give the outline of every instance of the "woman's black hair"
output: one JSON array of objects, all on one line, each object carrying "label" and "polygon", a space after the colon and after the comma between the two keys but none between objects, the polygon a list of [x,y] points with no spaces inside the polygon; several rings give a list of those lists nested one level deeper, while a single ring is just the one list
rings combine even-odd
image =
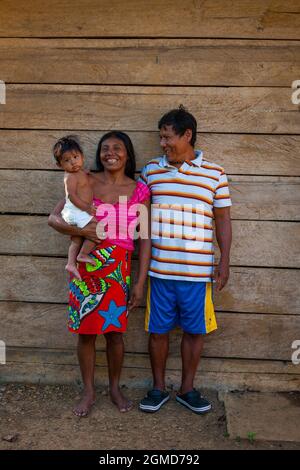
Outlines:
[{"label": "woman's black hair", "polygon": [[159,129],[171,125],[176,135],[182,136],[188,128],[192,131],[192,137],[190,143],[193,148],[196,142],[197,134],[197,122],[194,116],[185,109],[183,105],[180,105],[179,108],[170,111],[163,115],[159,121],[158,126]]},{"label": "woman's black hair", "polygon": [[96,166],[99,171],[104,171],[104,167],[100,159],[101,147],[104,141],[110,138],[115,138],[120,140],[124,143],[127,153],[127,160],[125,168],[125,175],[134,180],[135,173],[136,169],[136,162],[134,148],[132,142],[130,138],[126,133],[119,131],[110,131],[102,136],[98,144],[96,155]]}]

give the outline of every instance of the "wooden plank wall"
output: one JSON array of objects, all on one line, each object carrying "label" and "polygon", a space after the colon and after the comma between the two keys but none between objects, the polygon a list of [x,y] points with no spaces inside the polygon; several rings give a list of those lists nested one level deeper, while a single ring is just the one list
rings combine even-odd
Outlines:
[{"label": "wooden plank wall", "polygon": [[[6,366],[0,366],[0,380],[58,382],[79,381],[74,337],[66,331],[67,284],[64,269],[68,240],[47,227],[47,215],[63,194],[62,177],[52,159],[51,148],[58,137],[71,132],[79,135],[87,155],[89,167],[93,168],[96,145],[102,134],[111,128],[129,132],[137,150],[139,170],[148,159],[159,154],[157,122],[162,113],[183,103],[199,120],[198,146],[203,149],[208,160],[224,165],[230,179],[233,204],[232,216],[234,232],[231,277],[227,289],[215,298],[219,330],[208,337],[196,384],[218,388],[276,390],[297,390],[300,384],[300,367],[291,363],[291,343],[300,337],[299,267],[300,253],[299,213],[300,193],[300,118],[299,107],[291,102],[291,83],[300,78],[300,3],[296,0],[126,0],[17,0],[2,0],[0,4],[0,79],[7,83],[6,105],[0,105],[0,175],[1,179],[0,222],[1,237],[0,242],[1,273],[0,288],[0,337],[8,346]],[[143,307],[130,316],[123,381],[128,385],[144,385],[151,382],[146,335],[143,331]],[[179,332],[175,331],[172,336],[167,374],[168,382],[177,385],[180,379]],[[104,343],[101,337],[98,342],[97,382],[106,382]]]}]

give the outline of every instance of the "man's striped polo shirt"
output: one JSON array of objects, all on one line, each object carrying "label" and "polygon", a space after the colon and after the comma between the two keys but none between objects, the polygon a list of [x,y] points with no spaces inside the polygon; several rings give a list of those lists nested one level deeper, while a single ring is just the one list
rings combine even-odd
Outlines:
[{"label": "man's striped polo shirt", "polygon": [[141,172],[140,181],[148,185],[151,191],[152,207],[152,253],[149,271],[150,276],[168,279],[210,282],[213,271],[214,259],[213,236],[213,207],[220,208],[231,206],[231,202],[226,174],[221,166],[205,161],[201,151],[195,151],[195,159],[189,162],[185,161],[179,169],[169,164],[165,155],[152,160],[145,165]]}]

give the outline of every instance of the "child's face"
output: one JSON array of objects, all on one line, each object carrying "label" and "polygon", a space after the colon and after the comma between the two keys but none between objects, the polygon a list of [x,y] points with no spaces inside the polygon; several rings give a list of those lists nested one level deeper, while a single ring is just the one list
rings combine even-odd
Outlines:
[{"label": "child's face", "polygon": [[71,150],[64,153],[61,158],[59,166],[64,170],[69,173],[73,173],[77,172],[82,169],[84,163],[84,159],[83,155],[79,152],[75,150]]}]

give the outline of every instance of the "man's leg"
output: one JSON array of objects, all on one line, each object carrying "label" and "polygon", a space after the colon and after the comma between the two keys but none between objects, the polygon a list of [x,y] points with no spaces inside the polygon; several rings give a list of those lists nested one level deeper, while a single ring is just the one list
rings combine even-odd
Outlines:
[{"label": "man's leg", "polygon": [[214,310],[212,300],[212,296],[211,283],[199,282],[195,282],[177,281],[176,288],[178,302],[180,314],[180,325],[184,333],[183,334],[181,345],[182,367],[182,374],[181,393],[184,394],[193,390],[195,376],[202,352],[205,334],[209,333],[216,329],[216,324]]},{"label": "man's leg", "polygon": [[149,412],[155,412],[159,410],[163,404],[167,402],[170,397],[169,393],[165,389],[165,375],[166,363],[168,355],[169,345],[169,334],[167,333],[160,334],[156,333],[151,333],[149,339],[149,349],[150,359],[153,377],[153,387],[141,401],[139,407],[142,411]]},{"label": "man's leg", "polygon": [[153,377],[153,389],[161,390],[165,390],[165,375],[166,363],[168,355],[169,347],[169,333],[161,334],[151,333],[149,339],[149,349],[150,359]]},{"label": "man's leg", "polygon": [[177,314],[173,283],[168,280],[158,278],[150,277],[148,286],[147,299],[147,306],[145,320],[145,330],[150,333],[149,340],[149,352],[153,378],[153,389],[147,392],[147,396],[142,399],[139,406],[142,411],[151,412],[155,412],[159,410],[163,404],[167,402],[170,397],[169,393],[165,390],[165,373],[166,365],[169,349],[169,333],[176,324],[176,318]]},{"label": "man's leg", "polygon": [[182,366],[182,379],[180,391],[179,393],[184,394],[188,392],[193,390],[195,376],[202,352],[204,340],[204,335],[196,334],[192,334],[184,332],[182,338],[181,346]]}]

